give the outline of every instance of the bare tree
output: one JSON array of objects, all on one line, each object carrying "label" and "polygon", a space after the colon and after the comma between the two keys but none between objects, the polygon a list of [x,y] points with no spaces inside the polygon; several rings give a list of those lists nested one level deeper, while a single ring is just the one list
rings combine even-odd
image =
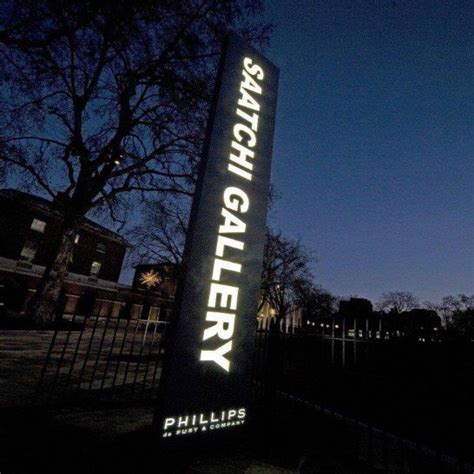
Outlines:
[{"label": "bare tree", "polygon": [[307,250],[303,247],[299,241],[288,239],[283,237],[280,232],[273,232],[267,229],[266,244],[265,242],[261,289],[261,301],[260,310],[267,301],[276,312],[276,322],[279,324],[291,308],[296,305],[301,297],[301,290],[302,282],[311,280],[312,276],[309,267],[311,259]]},{"label": "bare tree", "polygon": [[308,321],[315,322],[329,317],[336,313],[338,299],[328,291],[317,286],[311,278],[304,277],[297,280],[294,283],[297,304],[303,309],[304,318]]},{"label": "bare tree", "polygon": [[387,312],[391,311],[399,314],[406,311],[409,311],[417,307],[419,303],[417,298],[410,292],[402,291],[396,291],[383,294],[381,300],[378,302],[377,307],[378,310]]},{"label": "bare tree", "polygon": [[189,203],[182,198],[171,195],[160,201],[153,200],[147,203],[144,210],[144,218],[142,223],[134,228],[129,232],[129,238],[133,243],[133,259],[141,263],[150,261],[167,262],[175,264],[179,264],[182,262],[184,247],[187,231],[189,216]]},{"label": "bare tree", "polygon": [[[141,223],[129,231],[127,236],[133,245],[131,260],[142,263],[152,261],[165,262],[180,264],[182,260],[188,225],[191,201],[187,195],[170,195],[159,201],[153,200],[146,203],[144,210],[144,218]],[[270,185],[268,200],[268,208],[270,212],[273,204],[278,197],[274,186]]]},{"label": "bare tree", "polygon": [[265,24],[251,20],[261,9],[261,0],[152,0],[73,0],[66,2],[55,0],[5,0],[0,13],[0,76],[2,92],[0,96],[0,152],[3,171],[8,164],[8,171],[52,198],[62,219],[62,227],[54,245],[53,257],[47,266],[29,310],[41,324],[52,319],[72,250],[74,237],[83,217],[93,209],[107,209],[114,219],[120,219],[120,209],[134,191],[143,197],[148,192],[189,196],[192,192],[199,151],[201,147],[219,53],[223,39],[231,27],[253,43],[265,39],[268,29]]},{"label": "bare tree", "polygon": [[[474,295],[457,294],[459,295],[451,295],[444,297],[439,305],[433,305],[432,309],[436,310],[441,316],[446,327],[454,327],[459,326],[461,321],[465,321],[472,317],[474,310]],[[474,326],[474,321],[472,321],[470,325]]]},{"label": "bare tree", "polygon": [[[267,230],[264,250],[260,305],[258,311],[267,303],[277,312],[277,322],[281,321],[291,307],[298,305],[302,306],[318,300],[322,303],[327,292],[320,290],[314,286],[309,268],[310,256],[300,242],[284,238],[281,234]],[[182,260],[182,256],[187,229],[189,207],[182,198],[170,199],[163,205],[152,202],[147,207],[143,224],[130,231],[130,238],[134,243],[134,258],[139,261],[149,261],[149,260],[179,264]],[[333,296],[327,302],[328,306],[333,303]],[[319,300],[316,295],[320,296]]]}]

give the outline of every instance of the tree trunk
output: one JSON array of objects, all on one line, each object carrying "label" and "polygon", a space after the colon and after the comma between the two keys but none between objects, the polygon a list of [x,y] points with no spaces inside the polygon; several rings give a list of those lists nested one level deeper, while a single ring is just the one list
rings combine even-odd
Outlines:
[{"label": "tree trunk", "polygon": [[44,326],[52,322],[56,319],[58,305],[63,287],[67,271],[67,267],[72,255],[75,237],[78,227],[79,221],[76,219],[65,219],[58,235],[54,243],[53,251],[53,255],[50,262],[46,267],[40,282],[30,303],[26,314],[33,319],[39,326]]}]

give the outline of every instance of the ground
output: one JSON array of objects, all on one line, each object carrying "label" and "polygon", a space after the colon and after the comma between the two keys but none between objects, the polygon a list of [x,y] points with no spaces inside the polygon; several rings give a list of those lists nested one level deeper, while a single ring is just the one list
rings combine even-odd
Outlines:
[{"label": "ground", "polygon": [[23,406],[31,401],[43,367],[45,358],[53,335],[53,331],[43,331],[21,330],[17,331],[3,330],[0,333],[1,348],[0,346],[0,407]]},{"label": "ground", "polygon": [[318,454],[304,454],[305,450],[295,451],[290,432],[285,436],[276,430],[270,437],[270,445],[263,442],[261,428],[256,424],[251,435],[227,445],[213,446],[212,453],[207,446],[185,451],[163,452],[158,448],[150,427],[155,407],[137,407],[128,409],[98,410],[64,410],[52,412],[38,411],[11,410],[3,417],[0,432],[0,471],[4,474],[37,474],[48,473],[89,474],[172,473],[261,474],[274,473],[278,474],[303,473],[369,473],[373,472],[368,466],[354,459],[335,457],[333,450]]}]

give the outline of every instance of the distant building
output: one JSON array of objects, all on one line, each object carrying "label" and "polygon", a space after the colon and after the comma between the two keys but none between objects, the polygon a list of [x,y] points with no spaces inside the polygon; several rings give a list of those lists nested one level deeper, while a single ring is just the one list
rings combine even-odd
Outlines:
[{"label": "distant building", "polygon": [[[289,309],[280,323],[280,330],[286,333],[294,333],[303,327],[302,313],[303,314],[302,308],[296,306]],[[276,310],[267,302],[265,302],[257,316],[258,328],[267,330],[276,318]]]},{"label": "distant building", "polygon": [[395,338],[409,338],[424,342],[438,340],[441,329],[441,320],[435,311],[424,309],[416,309],[399,313],[393,311],[388,313],[373,310],[372,302],[363,298],[351,298],[339,302],[339,311],[333,316],[320,320],[316,325],[316,330],[326,336],[340,338],[344,337],[371,340],[386,341]]},{"label": "distant building", "polygon": [[177,285],[178,277],[178,269],[176,265],[165,263],[160,263],[156,264],[142,264],[135,266],[135,273],[132,288],[134,299],[140,301],[141,305],[136,303],[132,310],[132,317],[135,317],[133,313],[137,312],[142,315],[147,315],[147,319],[169,319],[171,308]]},{"label": "distant building", "polygon": [[[175,287],[171,284],[169,275],[159,277],[167,284],[157,284],[148,288],[135,284],[131,287],[118,282],[128,244],[123,237],[88,219],[85,219],[75,237],[72,257],[65,282],[63,298],[63,313],[70,314],[97,315],[107,317],[158,318],[160,313],[169,313],[174,295]],[[0,284],[4,286],[5,307],[9,310],[20,313],[24,311],[35,290],[53,250],[54,242],[60,231],[60,215],[54,202],[13,189],[2,189],[0,193]],[[163,266],[155,266],[155,270],[162,272],[166,270]],[[141,268],[137,267],[137,273]]]},{"label": "distant building", "polygon": [[359,319],[366,318],[371,316],[373,312],[373,306],[371,302],[364,298],[360,298],[352,297],[348,300],[341,300],[339,303],[339,314],[347,318],[352,318]]}]

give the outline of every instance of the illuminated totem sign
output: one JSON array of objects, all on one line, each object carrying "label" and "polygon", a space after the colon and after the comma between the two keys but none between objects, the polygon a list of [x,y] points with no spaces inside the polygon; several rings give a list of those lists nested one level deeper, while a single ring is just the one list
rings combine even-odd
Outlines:
[{"label": "illuminated totem sign", "polygon": [[245,424],[248,414],[248,400],[263,252],[278,79],[278,69],[259,53],[233,34],[227,43],[220,67],[215,101],[210,120],[199,180],[193,205],[185,255],[186,272],[177,297],[177,309],[169,334],[155,426],[164,439],[198,434],[202,436],[239,427]]}]

